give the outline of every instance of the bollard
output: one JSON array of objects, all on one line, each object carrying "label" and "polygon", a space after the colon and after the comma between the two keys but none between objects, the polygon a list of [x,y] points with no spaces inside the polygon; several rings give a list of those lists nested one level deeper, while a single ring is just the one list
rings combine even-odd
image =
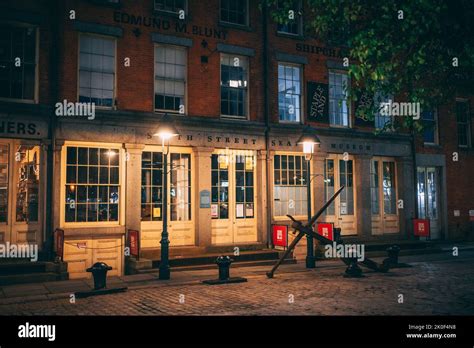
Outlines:
[{"label": "bollard", "polygon": [[87,272],[91,272],[93,276],[94,282],[94,290],[98,290],[106,288],[106,276],[108,271],[112,269],[112,267],[111,267],[106,264],[102,262],[97,262],[91,267],[86,270]]},{"label": "bollard", "polygon": [[235,283],[246,282],[247,280],[246,278],[236,277],[230,277],[230,266],[233,261],[229,256],[225,256],[221,255],[216,259],[216,263],[219,269],[219,275],[218,279],[208,280],[203,281],[203,283],[210,285],[224,284],[229,283]]},{"label": "bollard", "polygon": [[217,264],[219,268],[219,280],[228,280],[230,277],[230,267],[231,263],[235,260],[232,259],[228,256],[219,256],[216,261]]},{"label": "bollard", "polygon": [[400,247],[397,245],[393,245],[386,249],[386,250],[388,254],[388,257],[390,264],[395,265],[399,264],[398,263],[398,259],[400,250]]},{"label": "bollard", "polygon": [[363,277],[362,272],[362,270],[358,265],[357,259],[351,259],[351,261],[347,268],[346,269],[344,276],[344,277],[351,278],[358,278]]}]

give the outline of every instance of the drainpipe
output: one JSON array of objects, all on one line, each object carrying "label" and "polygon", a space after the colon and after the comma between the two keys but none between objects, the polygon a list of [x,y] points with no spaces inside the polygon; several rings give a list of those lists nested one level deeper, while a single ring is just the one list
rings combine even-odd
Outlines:
[{"label": "drainpipe", "polygon": [[266,163],[266,184],[267,188],[266,192],[267,210],[267,245],[269,248],[271,244],[271,231],[272,211],[271,196],[270,191],[272,186],[270,169],[268,158],[269,160],[270,142],[270,126],[269,103],[269,93],[268,72],[269,60],[268,53],[269,55],[268,34],[268,5],[267,0],[262,0],[262,13],[263,43],[263,72],[264,106],[265,128],[265,137]]},{"label": "drainpipe", "polygon": [[[413,165],[414,187],[414,217],[412,218],[417,218],[418,216],[418,199],[417,172],[416,151],[416,137],[415,130],[416,129],[412,128],[412,149]],[[407,239],[415,239],[414,235],[414,231],[413,230],[411,236],[407,236],[410,237]],[[413,221],[411,221],[411,226],[413,226]]]},{"label": "drainpipe", "polygon": [[48,129],[48,139],[50,143],[47,152],[46,202],[45,213],[45,232],[46,236],[45,247],[46,256],[47,260],[54,260],[54,206],[53,202],[54,172],[54,151],[56,139],[55,131],[57,118],[55,114],[55,104],[58,99],[59,71],[59,22],[61,18],[58,10],[61,4],[58,0],[51,2],[49,9],[49,18],[51,39],[49,67],[50,93],[50,101],[51,106]]}]

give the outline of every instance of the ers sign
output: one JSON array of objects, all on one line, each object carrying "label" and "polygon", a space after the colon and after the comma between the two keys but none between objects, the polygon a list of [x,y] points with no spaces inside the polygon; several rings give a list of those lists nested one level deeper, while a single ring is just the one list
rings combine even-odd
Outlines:
[{"label": "ers sign", "polygon": [[329,223],[319,223],[317,226],[318,234],[330,240],[334,241],[334,237],[333,224]]},{"label": "ers sign", "polygon": [[430,227],[429,220],[427,219],[414,219],[414,234],[415,236],[428,237],[430,234]]},{"label": "ers sign", "polygon": [[273,228],[273,244],[274,246],[287,247],[287,242],[288,226],[284,225],[274,225]]}]

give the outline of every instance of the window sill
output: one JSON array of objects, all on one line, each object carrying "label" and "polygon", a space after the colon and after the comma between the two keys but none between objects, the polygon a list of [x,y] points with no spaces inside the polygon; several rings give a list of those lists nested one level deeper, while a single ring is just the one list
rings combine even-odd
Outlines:
[{"label": "window sill", "polygon": [[[153,9],[152,11],[154,15],[159,16],[161,16],[171,18],[178,20],[179,20],[179,13],[177,12],[172,12],[163,10]],[[185,9],[185,19],[180,20],[184,22],[188,19],[188,15]]]},{"label": "window sill", "polygon": [[116,3],[112,3],[108,1],[104,0],[89,0],[92,4],[96,5],[109,7],[113,8],[118,9],[122,7],[122,5],[121,1],[119,1]]},{"label": "window sill", "polygon": [[229,28],[245,31],[250,32],[254,31],[253,30],[249,25],[245,25],[227,22],[221,21],[218,22],[219,26]]},{"label": "window sill", "polygon": [[426,149],[427,148],[442,149],[442,146],[438,144],[434,143],[423,143],[423,145]]},{"label": "window sill", "polygon": [[303,35],[299,34],[294,34],[283,32],[277,31],[276,34],[276,36],[280,37],[293,39],[295,40],[304,41],[305,39],[305,37]]},{"label": "window sill", "polygon": [[77,226],[65,224],[62,228],[64,231],[66,237],[78,237],[89,238],[95,237],[99,235],[109,236],[114,235],[124,235],[126,231],[125,226],[117,225],[99,225],[95,224],[93,225],[87,226],[81,223],[81,226]]},{"label": "window sill", "polygon": [[25,99],[7,98],[0,98],[0,101],[10,102],[14,103],[29,104],[37,104],[39,103],[35,100]]},{"label": "window sill", "polygon": [[228,115],[221,115],[220,118],[223,119],[227,120],[244,121],[249,121],[248,117],[243,117]]}]

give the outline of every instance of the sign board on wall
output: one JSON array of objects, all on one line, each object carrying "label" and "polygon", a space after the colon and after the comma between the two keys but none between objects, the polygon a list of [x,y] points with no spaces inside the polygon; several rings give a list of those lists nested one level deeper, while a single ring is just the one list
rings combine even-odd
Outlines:
[{"label": "sign board on wall", "polygon": [[329,121],[329,100],[328,85],[326,84],[314,82],[307,82],[307,100],[308,120],[313,121],[328,123]]},{"label": "sign board on wall", "polygon": [[416,236],[425,237],[429,237],[430,235],[430,221],[427,219],[414,219],[414,235]]},{"label": "sign board on wall", "polygon": [[20,138],[39,139],[47,136],[47,125],[43,122],[23,121],[19,121],[6,118],[3,118],[0,113],[0,137],[16,138]]},{"label": "sign board on wall", "polygon": [[281,247],[286,248],[288,245],[288,226],[284,225],[273,225],[272,231],[272,235],[273,245],[276,247]]},{"label": "sign board on wall", "polygon": [[204,190],[200,191],[200,208],[211,208],[211,195],[209,190]]},{"label": "sign board on wall", "polygon": [[330,240],[334,241],[334,228],[332,223],[318,223],[317,226],[317,230],[318,234]]},{"label": "sign board on wall", "polygon": [[61,259],[59,260],[63,261],[64,251],[64,230],[60,229],[56,229],[55,232],[55,237],[56,255]]},{"label": "sign board on wall", "polygon": [[139,231],[135,230],[128,230],[128,242],[130,250],[130,255],[136,257],[138,261],[139,257]]}]

